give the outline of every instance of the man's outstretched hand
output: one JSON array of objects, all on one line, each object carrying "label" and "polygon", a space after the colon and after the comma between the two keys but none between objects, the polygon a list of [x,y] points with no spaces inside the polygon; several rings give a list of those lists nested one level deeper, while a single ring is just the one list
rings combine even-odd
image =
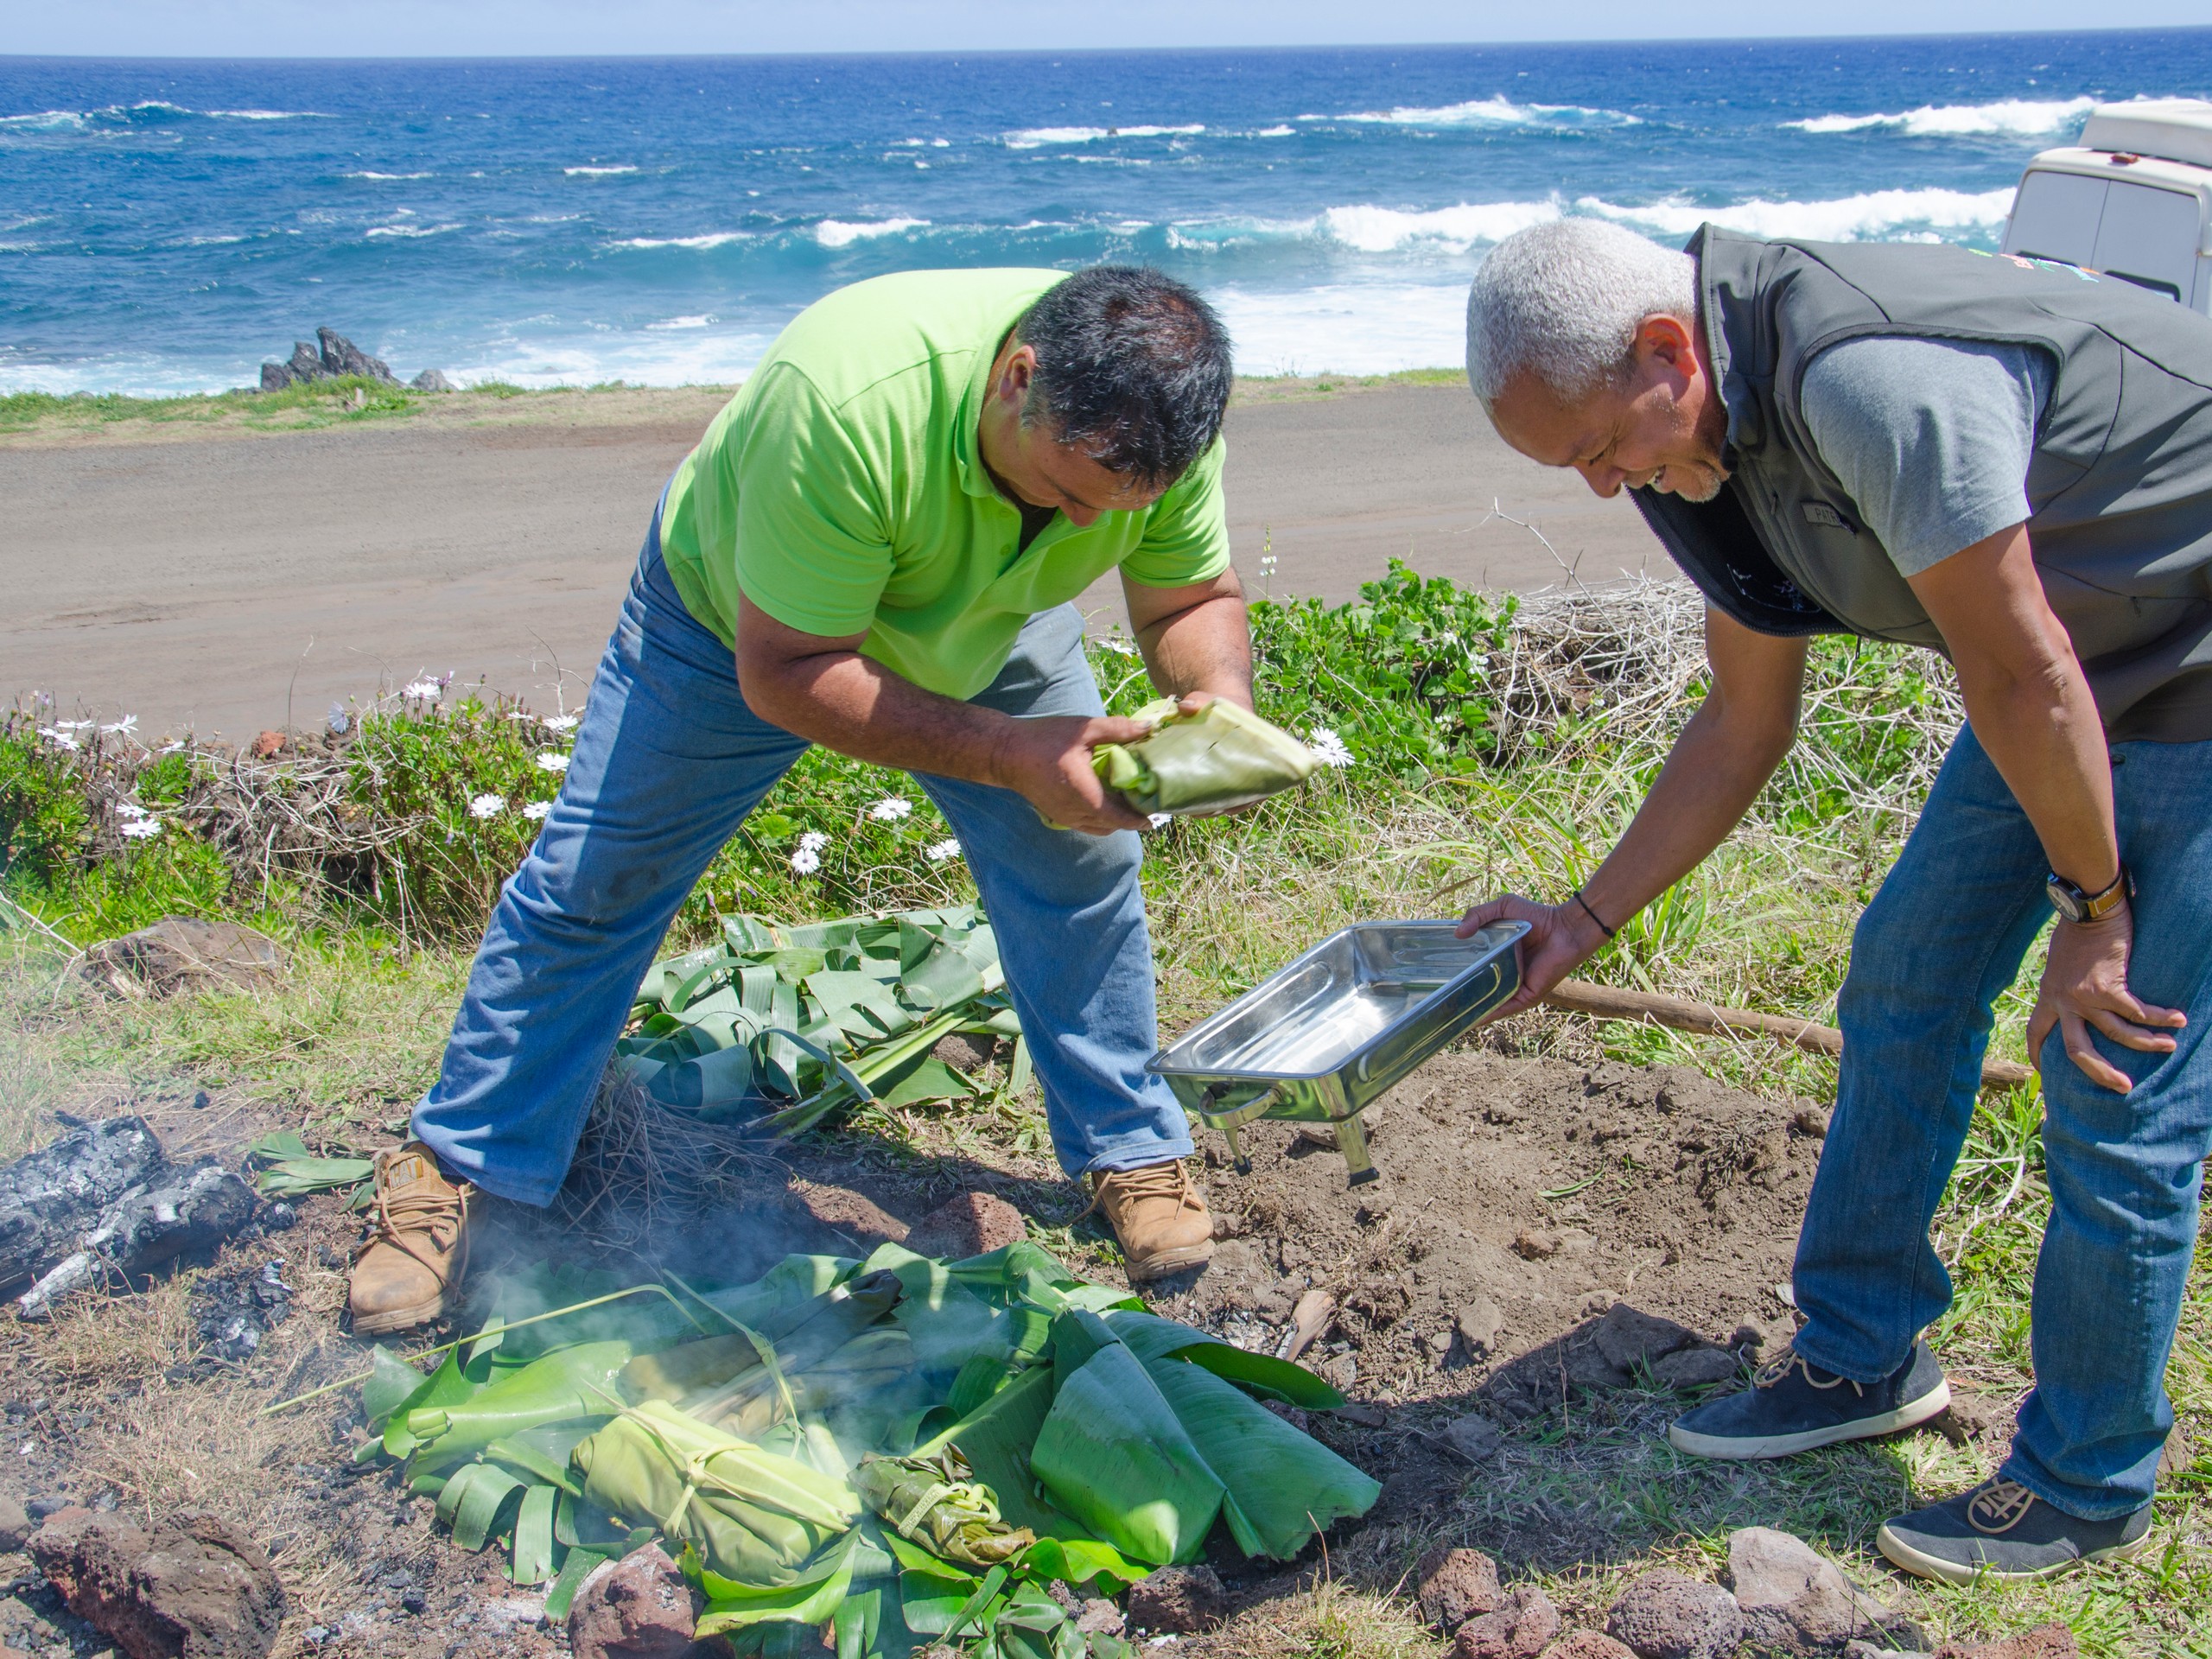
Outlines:
[{"label": "man's outstretched hand", "polygon": [[1483,927],[1499,921],[1529,922],[1531,930],[1516,945],[1522,982],[1519,989],[1484,1021],[1510,1017],[1531,1007],[1607,941],[1580,905],[1572,900],[1557,906],[1545,906],[1510,893],[1468,910],[1455,931],[1459,938],[1470,938]]},{"label": "man's outstretched hand", "polygon": [[2141,1002],[2129,988],[2128,969],[2133,941],[2133,908],[2129,906],[2098,922],[2082,924],[2060,923],[2053,931],[2047,963],[2027,1030],[2027,1052],[2031,1063],[2041,1068],[2043,1046],[2055,1025],[2060,1029],[2064,1048],[2074,1065],[2101,1087],[2125,1095],[2132,1090],[2132,1081],[2101,1054],[2088,1035],[2092,1027],[2123,1047],[2152,1053],[2172,1052],[2177,1045],[2170,1033],[2188,1024],[2183,1012]]},{"label": "man's outstretched hand", "polygon": [[1143,831],[1149,822],[1101,782],[1094,769],[1092,750],[1097,745],[1131,742],[1147,734],[1148,726],[1127,718],[1069,716],[1014,718],[995,755],[990,781],[1023,795],[1050,823],[1101,836],[1125,830]]}]

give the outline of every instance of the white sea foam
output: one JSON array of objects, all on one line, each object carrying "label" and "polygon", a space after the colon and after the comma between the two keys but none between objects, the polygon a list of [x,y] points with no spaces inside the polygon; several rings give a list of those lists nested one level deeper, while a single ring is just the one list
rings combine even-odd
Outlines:
[{"label": "white sea foam", "polygon": [[416,239],[433,237],[459,230],[462,227],[458,223],[428,226],[386,226],[372,227],[365,233],[369,238],[392,237]]},{"label": "white sea foam", "polygon": [[815,238],[823,248],[836,249],[847,246],[855,241],[887,236],[928,226],[931,221],[922,219],[899,217],[873,222],[847,222],[832,219],[821,221],[815,228]]},{"label": "white sea foam", "polygon": [[[322,118],[337,118],[324,112],[277,111],[257,109],[242,110],[220,110],[200,112],[212,118],[226,118],[262,121]],[[163,105],[143,105],[135,107],[146,108],[158,107],[175,111],[180,113],[192,114],[196,112],[188,110],[179,110],[177,106]]]},{"label": "white sea foam", "polygon": [[1001,141],[1008,149],[1024,149],[1058,144],[1083,144],[1116,137],[1124,138],[1196,135],[1207,130],[1203,124],[1179,125],[1133,125],[1113,127],[1049,127],[1022,130],[1003,135]]},{"label": "white sea foam", "polygon": [[0,116],[0,127],[26,130],[54,130],[81,129],[86,124],[87,118],[84,113],[72,111],[54,110],[43,111]]},{"label": "white sea foam", "polygon": [[2097,100],[2084,97],[2062,100],[2004,99],[1975,105],[1924,105],[1910,111],[1861,115],[1833,114],[1783,123],[1783,126],[1812,134],[1840,134],[1888,128],[1910,137],[2034,136],[2056,133],[2076,123],[2094,107]]},{"label": "white sea foam", "polygon": [[1378,373],[1458,363],[1464,353],[1465,283],[1456,279],[1433,283],[1352,283],[1318,286],[1289,292],[1255,290],[1232,285],[1211,291],[1209,297],[1230,328],[1238,369],[1250,374]]},{"label": "white sea foam", "polygon": [[639,169],[634,165],[623,164],[620,165],[584,165],[564,167],[563,170],[566,176],[603,177],[635,174]]},{"label": "white sea foam", "polygon": [[346,174],[341,176],[349,179],[374,181],[395,181],[423,180],[435,176],[429,172],[396,174],[369,170]]},{"label": "white sea foam", "polygon": [[2013,190],[2008,187],[1979,194],[1942,188],[1882,190],[1827,200],[1758,200],[1725,206],[1701,206],[1677,200],[1642,206],[1619,206],[1595,198],[1579,199],[1577,209],[1649,232],[1679,238],[1707,222],[1759,237],[1825,240],[1900,239],[1905,232],[1992,231],[2002,225],[2011,208]]},{"label": "white sea foam", "polygon": [[1641,118],[1632,114],[1584,105],[1518,105],[1499,94],[1489,98],[1434,107],[1401,107],[1382,111],[1355,111],[1329,118],[1301,117],[1301,120],[1331,119],[1345,122],[1430,128],[1590,127],[1622,127],[1641,124]]},{"label": "white sea foam", "polygon": [[1271,138],[1296,136],[1296,128],[1287,124],[1277,124],[1257,131],[1252,136],[1262,138]]},{"label": "white sea foam", "polygon": [[646,325],[649,331],[664,332],[699,329],[708,327],[718,320],[709,314],[674,317]]},{"label": "white sea foam", "polygon": [[1461,204],[1429,211],[1405,211],[1370,205],[1333,207],[1319,214],[1319,227],[1331,240],[1363,252],[1382,253],[1428,243],[1459,250],[1497,242],[1520,230],[1559,216],[1560,207],[1555,200]]},{"label": "white sea foam", "polygon": [[709,250],[736,242],[752,239],[750,233],[742,232],[724,232],[678,238],[635,238],[620,240],[613,245],[617,247],[645,250],[675,247],[690,250]]}]

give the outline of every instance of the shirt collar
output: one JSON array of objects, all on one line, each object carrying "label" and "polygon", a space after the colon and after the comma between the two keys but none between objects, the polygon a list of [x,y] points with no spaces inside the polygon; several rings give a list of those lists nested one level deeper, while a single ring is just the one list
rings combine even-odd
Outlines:
[{"label": "shirt collar", "polygon": [[952,438],[956,465],[962,488],[968,495],[1004,500],[983,461],[980,449],[979,422],[989,392],[991,372],[1000,347],[1032,302],[1026,301],[994,328],[979,347],[955,416]]}]

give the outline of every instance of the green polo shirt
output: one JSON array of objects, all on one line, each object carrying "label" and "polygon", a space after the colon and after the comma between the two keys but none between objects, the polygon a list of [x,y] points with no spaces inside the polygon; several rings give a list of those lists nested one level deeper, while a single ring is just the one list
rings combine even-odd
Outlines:
[{"label": "green polo shirt", "polygon": [[1020,512],[996,491],[978,453],[978,423],[996,349],[1030,304],[1065,273],[1014,269],[909,272],[866,281],[828,296],[795,318],[673,477],[663,516],[662,553],[689,611],[734,648],[740,593],[786,626],[827,638],[867,633],[862,652],[927,690],[964,700],[993,682],[1029,616],[1071,600],[1116,566],[1138,584],[1168,588],[1211,580],[1230,564],[1218,441],[1149,510],[1107,512],[1085,529],[1057,514],[1026,550],[1020,550]]}]

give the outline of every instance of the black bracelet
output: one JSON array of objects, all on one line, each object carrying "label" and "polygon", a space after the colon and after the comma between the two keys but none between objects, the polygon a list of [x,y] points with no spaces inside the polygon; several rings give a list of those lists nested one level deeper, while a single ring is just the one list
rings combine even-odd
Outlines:
[{"label": "black bracelet", "polygon": [[1609,940],[1616,938],[1616,930],[1607,925],[1590,905],[1581,891],[1578,889],[1571,895]]}]

